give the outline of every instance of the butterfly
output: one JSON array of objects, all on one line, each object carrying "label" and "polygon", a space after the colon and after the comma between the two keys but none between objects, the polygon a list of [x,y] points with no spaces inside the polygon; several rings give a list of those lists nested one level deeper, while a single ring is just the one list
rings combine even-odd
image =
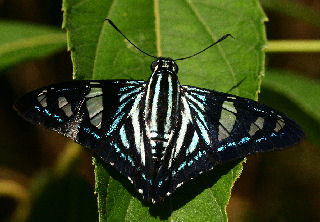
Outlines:
[{"label": "butterfly", "polygon": [[113,167],[129,180],[145,201],[151,201],[156,204],[173,193],[183,184],[201,174],[212,170],[215,166],[259,152],[279,150],[297,143],[304,137],[304,132],[298,125],[283,114],[267,106],[252,100],[225,93],[180,84],[177,76],[178,67],[174,59],[158,57],[151,65],[152,74],[147,81],[116,80],[86,81],[73,81],[49,86],[30,92],[17,101],[15,108],[22,117],[31,122],[57,132],[88,148],[91,152]]}]

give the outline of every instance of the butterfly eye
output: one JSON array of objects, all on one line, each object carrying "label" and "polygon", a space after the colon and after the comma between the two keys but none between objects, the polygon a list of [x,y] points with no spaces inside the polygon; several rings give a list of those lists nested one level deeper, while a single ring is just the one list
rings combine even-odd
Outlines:
[{"label": "butterfly eye", "polygon": [[158,65],[158,61],[153,61],[151,65],[151,69],[153,73]]}]

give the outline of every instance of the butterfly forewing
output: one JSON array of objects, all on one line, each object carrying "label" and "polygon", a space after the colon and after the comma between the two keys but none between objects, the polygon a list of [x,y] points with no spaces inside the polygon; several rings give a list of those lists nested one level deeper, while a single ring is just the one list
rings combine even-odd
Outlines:
[{"label": "butterfly forewing", "polygon": [[282,149],[297,143],[304,137],[304,132],[297,124],[281,113],[271,108],[252,100],[232,95],[209,90],[201,89],[195,87],[183,86],[183,91],[188,101],[194,121],[201,124],[201,130],[205,136],[210,135],[211,149],[208,151],[216,156],[218,162],[224,162],[238,158],[244,157],[257,152],[262,152]]},{"label": "butterfly forewing", "polygon": [[143,107],[145,91],[145,82],[141,81],[129,81],[122,80],[118,81],[74,81],[66,83],[54,85],[37,90],[27,94],[23,97],[15,104],[15,108],[25,119],[55,131],[87,147],[106,162],[114,167],[121,173],[127,177],[136,187],[138,191],[144,190],[146,197],[151,183],[150,169],[151,160],[144,128],[143,119]]}]

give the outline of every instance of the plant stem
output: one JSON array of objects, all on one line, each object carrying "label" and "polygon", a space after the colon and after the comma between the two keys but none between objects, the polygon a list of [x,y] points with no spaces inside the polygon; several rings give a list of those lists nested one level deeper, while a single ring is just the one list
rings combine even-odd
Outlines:
[{"label": "plant stem", "polygon": [[267,44],[266,52],[271,53],[277,53],[296,52],[300,52],[298,53],[304,52],[308,53],[313,52],[320,52],[320,40],[269,40]]}]

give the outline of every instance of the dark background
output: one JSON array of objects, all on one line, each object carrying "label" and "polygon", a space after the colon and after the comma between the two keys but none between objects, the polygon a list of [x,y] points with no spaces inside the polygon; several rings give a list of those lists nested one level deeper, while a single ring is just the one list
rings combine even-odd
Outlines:
[{"label": "dark background", "polygon": [[[236,181],[227,210],[230,221],[320,221],[320,192],[319,149],[313,145],[306,139],[302,144],[281,152],[260,154],[249,157],[244,165],[244,169],[240,178]],[[31,125],[18,116],[12,108],[12,104],[18,97],[31,90],[53,83],[60,82],[72,79],[72,65],[69,53],[64,51],[47,58],[18,65],[7,70],[0,75],[0,127],[0,179],[12,179],[24,187],[30,189],[32,178],[41,170],[52,167],[68,140],[57,134]],[[1,19],[20,21],[61,27],[62,22],[61,1],[43,0],[0,0],[0,9]],[[288,16],[266,9],[265,10],[270,22],[266,23],[268,40],[283,39],[319,39],[320,31],[318,27]],[[320,53],[278,53],[280,54],[266,54],[266,69],[279,68],[296,72],[313,79],[320,80]],[[94,182],[93,168],[90,155],[82,151],[80,162],[77,166],[77,170],[90,185],[93,192]],[[0,195],[0,220],[7,220],[17,207],[17,203],[14,198]],[[272,92],[263,89],[259,100],[265,103],[269,101],[281,104],[286,98],[274,96]],[[320,11],[320,0],[298,0],[304,4]]]}]

